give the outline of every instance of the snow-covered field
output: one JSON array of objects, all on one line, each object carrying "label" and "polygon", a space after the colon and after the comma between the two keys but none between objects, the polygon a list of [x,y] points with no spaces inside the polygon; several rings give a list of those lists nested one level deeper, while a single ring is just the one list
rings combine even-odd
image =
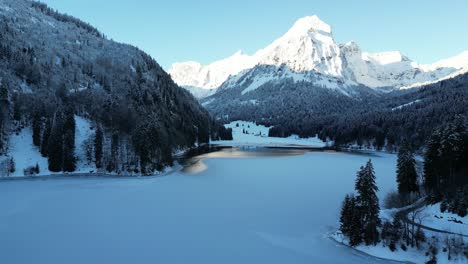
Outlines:
[{"label": "snow-covered field", "polygon": [[230,146],[265,146],[274,147],[289,146],[312,147],[325,147],[326,143],[316,137],[312,138],[300,138],[294,135],[286,138],[268,137],[268,134],[270,127],[266,127],[262,125],[258,125],[253,122],[243,121],[235,121],[225,125],[226,128],[231,128],[233,131],[233,141],[215,141],[210,144]]},{"label": "snow-covered field", "polygon": [[395,188],[395,156],[387,154],[365,155],[330,152],[307,152],[303,155],[281,156],[276,155],[257,157],[253,155],[239,155],[238,150],[231,157],[208,158],[203,161],[207,168],[197,173],[176,172],[167,177],[110,179],[103,178],[8,181],[0,182],[0,254],[2,263],[239,263],[341,263],[345,264],[388,263],[357,252],[328,239],[326,234],[338,227],[339,210],[344,194],[353,189],[356,171],[371,157],[374,163],[381,197],[388,191]]},{"label": "snow-covered field", "polygon": [[451,232],[461,234],[468,235],[468,216],[462,217],[452,213],[447,212],[441,213],[440,208],[440,203],[428,206],[423,209],[420,214],[421,216],[422,224],[426,226],[441,230],[445,230]]},{"label": "snow-covered field", "polygon": [[[440,212],[440,204],[436,204],[424,207],[418,210],[418,217],[417,221],[421,220],[422,225],[441,230],[463,234],[468,234],[468,227],[467,223],[468,217],[463,218],[447,212],[443,213]],[[380,258],[389,259],[406,262],[410,261],[414,263],[426,263],[430,258],[424,254],[428,251],[428,245],[424,243],[423,248],[419,249],[408,247],[406,251],[402,250],[399,243],[397,246],[397,250],[393,252],[381,243],[376,246],[359,245],[355,248],[360,251]],[[466,258],[459,256],[452,256],[451,262],[448,259],[448,253],[439,249],[446,247],[444,241],[447,237],[460,239],[460,237],[423,229],[426,239],[439,248],[437,256],[437,263],[441,264],[446,263],[466,263]],[[387,209],[380,212],[380,219],[388,221],[393,221],[393,216],[399,210],[395,209]],[[342,235],[340,231],[331,234],[331,238],[340,243],[348,245],[348,239]],[[463,224],[450,221],[455,219],[464,223]],[[464,241],[468,241],[466,237]]]}]

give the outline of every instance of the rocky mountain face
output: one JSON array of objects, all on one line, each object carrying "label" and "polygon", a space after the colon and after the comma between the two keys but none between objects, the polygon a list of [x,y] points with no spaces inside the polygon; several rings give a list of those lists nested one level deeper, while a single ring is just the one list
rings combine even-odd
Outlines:
[{"label": "rocky mountain face", "polygon": [[[339,45],[334,41],[331,27],[316,16],[300,18],[287,33],[265,48],[250,56],[239,52],[228,58],[205,66],[195,62],[176,63],[168,71],[175,82],[182,86],[198,91],[196,96],[200,98],[213,95],[218,87],[235,88],[240,85],[236,80],[250,78],[253,84],[244,93],[249,92],[268,82],[281,80],[289,78],[298,81],[307,81],[314,85],[338,90],[345,92],[350,89],[341,89],[341,87],[365,86],[375,89],[398,89],[438,80],[456,72],[464,67],[468,66],[468,51],[455,57],[429,65],[418,64],[397,51],[377,53],[370,53],[362,52],[358,45],[353,42]],[[209,88],[210,92],[199,92]],[[253,68],[256,74],[252,76]],[[261,69],[268,69],[265,73]]]}]

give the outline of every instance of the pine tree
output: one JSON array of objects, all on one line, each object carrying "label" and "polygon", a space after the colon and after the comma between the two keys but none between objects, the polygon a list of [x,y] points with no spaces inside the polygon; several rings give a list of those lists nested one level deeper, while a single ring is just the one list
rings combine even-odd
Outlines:
[{"label": "pine tree", "polygon": [[43,157],[47,157],[48,155],[49,140],[51,133],[52,127],[50,119],[48,119],[47,121],[46,119],[44,131],[42,137],[40,151]]},{"label": "pine tree", "polygon": [[351,228],[352,223],[353,211],[355,208],[355,200],[354,196],[350,195],[346,195],[342,205],[340,217],[340,229],[343,234],[347,236],[349,236]]},{"label": "pine tree", "polygon": [[[69,107],[66,107],[64,115],[64,126],[63,124],[64,129],[64,133],[70,132],[70,139],[72,138],[74,139],[75,137],[76,125],[75,121],[74,110],[72,106],[67,106]],[[75,140],[71,140],[69,143],[72,148],[74,149],[75,147]]]},{"label": "pine tree", "polygon": [[35,110],[33,114],[32,123],[32,130],[33,134],[32,136],[33,140],[33,144],[38,147],[42,146],[41,145],[41,141],[42,123],[41,116],[39,112],[40,111]]},{"label": "pine tree", "polygon": [[98,168],[98,169],[102,167],[103,146],[103,132],[100,126],[99,126],[96,131],[96,133],[94,143],[94,148],[95,160],[96,168]]},{"label": "pine tree", "polygon": [[71,172],[75,171],[76,167],[75,148],[75,132],[76,126],[73,108],[70,106],[65,109],[64,115],[63,132],[63,166],[62,170],[67,172]]},{"label": "pine tree", "polygon": [[13,157],[11,157],[9,161],[9,165],[8,172],[11,174],[15,172],[16,170],[16,165],[15,161]]},{"label": "pine tree", "polygon": [[415,166],[416,162],[410,146],[409,142],[405,140],[402,145],[400,149],[398,154],[397,167],[397,173],[398,193],[407,198],[410,193],[419,192],[417,181],[417,174]]},{"label": "pine tree", "polygon": [[62,171],[63,165],[63,117],[61,111],[57,111],[55,115],[51,132],[48,142],[48,147],[47,151],[48,155],[49,170],[53,172],[57,172]]},{"label": "pine tree", "polygon": [[354,204],[353,208],[354,208],[352,212],[351,225],[349,232],[349,242],[352,247],[359,245],[363,240],[363,223],[362,218],[363,214],[362,209],[357,204],[356,200],[354,198]]},{"label": "pine tree", "polygon": [[379,236],[377,228],[381,223],[379,216],[380,207],[379,206],[379,201],[377,195],[378,188],[375,181],[376,179],[372,163],[370,159],[364,168],[362,166],[359,172],[358,170],[355,188],[358,194],[356,198],[357,206],[362,215],[361,216],[363,236],[364,242],[368,245],[377,243]]},{"label": "pine tree", "polygon": [[74,144],[75,139],[74,134],[71,130],[67,130],[69,131],[66,131],[63,137],[63,171],[68,172],[72,172],[76,170],[76,160],[74,152],[75,148],[74,149],[75,143]]},{"label": "pine tree", "polygon": [[427,192],[430,193],[438,192],[439,186],[439,182],[438,177],[440,173],[439,168],[440,144],[440,130],[433,133],[428,142],[426,151],[424,157],[424,168],[423,166],[424,174],[424,186]]}]

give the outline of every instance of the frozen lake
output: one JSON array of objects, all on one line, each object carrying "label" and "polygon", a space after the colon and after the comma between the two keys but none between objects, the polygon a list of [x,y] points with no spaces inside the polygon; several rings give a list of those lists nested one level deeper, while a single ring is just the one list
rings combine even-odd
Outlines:
[{"label": "frozen lake", "polygon": [[228,149],[194,158],[190,166],[166,177],[130,179],[105,179],[101,178],[12,181],[0,182],[0,257],[3,263],[226,263],[360,263],[390,263],[366,256],[335,243],[327,238],[326,234],[338,226],[338,218],[341,202],[345,194],[353,190],[356,171],[371,157],[374,163],[381,197],[388,191],[396,188],[395,177],[396,156],[388,154],[363,154],[274,150],[260,150],[241,151],[234,149]]}]

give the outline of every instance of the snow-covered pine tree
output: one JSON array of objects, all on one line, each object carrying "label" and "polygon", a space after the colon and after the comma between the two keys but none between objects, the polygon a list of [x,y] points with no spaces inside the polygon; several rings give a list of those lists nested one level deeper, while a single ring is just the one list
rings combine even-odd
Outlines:
[{"label": "snow-covered pine tree", "polygon": [[418,192],[419,190],[417,182],[417,174],[415,166],[416,162],[409,143],[406,139],[404,141],[400,149],[398,154],[397,167],[397,176],[398,190],[399,194],[406,198],[409,197],[409,194]]},{"label": "snow-covered pine tree", "polygon": [[361,214],[363,241],[368,245],[378,243],[379,235],[377,228],[381,223],[379,216],[380,207],[379,206],[379,201],[377,195],[378,188],[375,181],[376,179],[372,162],[370,159],[364,168],[362,166],[359,172],[358,170],[355,188],[357,192],[356,202]]}]

